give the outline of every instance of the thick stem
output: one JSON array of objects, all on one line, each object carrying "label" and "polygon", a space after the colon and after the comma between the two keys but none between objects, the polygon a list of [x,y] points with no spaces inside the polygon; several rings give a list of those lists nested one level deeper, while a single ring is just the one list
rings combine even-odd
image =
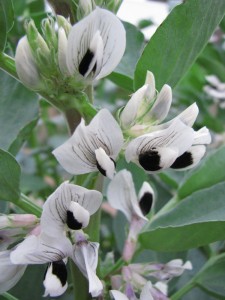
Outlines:
[{"label": "thick stem", "polygon": [[74,131],[76,127],[77,127],[81,120],[81,116],[80,115],[75,108],[72,108],[65,111],[65,117],[67,121],[68,127],[71,135]]},{"label": "thick stem", "polygon": [[78,268],[74,263],[74,262],[70,260],[70,267],[72,278],[74,290],[74,300],[87,300],[92,299],[89,293],[88,292],[88,281],[83,275]]},{"label": "thick stem", "polygon": [[30,213],[36,215],[38,217],[40,217],[42,212],[42,209],[34,203],[25,195],[21,193],[21,198],[14,204],[16,205],[22,209],[27,213]]},{"label": "thick stem", "polygon": [[19,299],[10,294],[6,292],[0,295],[2,296],[2,297],[8,300],[19,300]]},{"label": "thick stem", "polygon": [[0,52],[0,68],[16,79],[19,80],[18,77],[16,70],[15,63],[14,59],[9,56],[5,54]]},{"label": "thick stem", "polygon": [[189,282],[174,294],[170,297],[170,300],[177,300],[182,299],[182,296],[189,292],[189,291],[195,287],[195,283],[193,281],[189,281]]}]

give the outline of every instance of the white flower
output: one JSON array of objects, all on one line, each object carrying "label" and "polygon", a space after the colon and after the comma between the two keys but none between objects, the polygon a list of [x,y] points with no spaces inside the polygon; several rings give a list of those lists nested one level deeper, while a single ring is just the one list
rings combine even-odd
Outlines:
[{"label": "white flower", "polygon": [[72,27],[68,37],[67,63],[70,74],[89,80],[98,79],[105,77],[113,71],[120,61],[125,50],[126,39],[124,27],[118,18],[112,13],[106,10],[97,7],[93,12]]},{"label": "white flower", "polygon": [[128,129],[137,124],[157,124],[164,120],[168,113],[171,105],[172,99],[172,91],[169,85],[165,84],[162,88],[159,94],[156,97],[155,84],[155,79],[153,73],[148,71],[147,73],[145,85],[136,91],[123,109],[120,115],[120,119],[121,125],[124,129]]},{"label": "white flower", "polygon": [[221,108],[225,108],[225,83],[220,81],[218,77],[214,75],[205,76],[207,81],[210,85],[205,85],[203,89],[208,96],[212,98],[216,102],[218,102]]},{"label": "white flower", "polygon": [[150,212],[154,202],[154,193],[152,189],[148,183],[144,182],[142,187],[139,193],[139,197],[137,197],[131,173],[127,170],[123,170],[118,172],[111,182],[109,184],[107,192],[107,197],[109,202],[111,206],[123,212],[130,223],[134,215],[135,217],[147,221],[146,215]]},{"label": "white flower", "polygon": [[192,146],[194,139],[194,130],[183,123],[179,120],[175,120],[169,127],[163,130],[155,131],[148,134],[143,135],[131,141],[128,145],[126,149],[125,155],[127,162],[132,161],[144,168],[148,172],[152,172],[162,170],[167,168],[171,166],[174,162],[176,158],[180,156]]},{"label": "white flower", "polygon": [[0,277],[0,294],[1,294],[7,291],[17,284],[16,283],[20,280],[20,279],[23,275],[25,271],[27,266],[25,265],[15,265],[11,263],[10,256],[11,250],[8,250],[0,252],[0,264],[1,268]]},{"label": "white flower", "polygon": [[185,270],[192,270],[192,265],[190,261],[183,263],[183,260],[179,259],[174,259],[165,264],[151,265],[149,265],[149,270],[151,273],[151,268],[154,270],[154,267],[158,269],[158,270],[152,272],[151,275],[152,276],[156,277],[158,280],[163,281],[172,279],[173,277],[177,277],[181,275],[182,275]]},{"label": "white flower", "polygon": [[123,257],[125,261],[130,261],[135,251],[136,246],[137,236],[140,231],[144,225],[148,220],[145,216],[149,213],[154,204],[154,194],[153,190],[150,185],[146,182],[144,182],[137,198],[134,185],[131,174],[128,170],[123,170],[119,172],[109,184],[107,192],[107,197],[109,202],[111,206],[123,212],[130,223],[130,226],[128,236],[125,242],[123,253]]},{"label": "white flower", "polygon": [[102,283],[99,279],[96,274],[96,270],[98,262],[98,253],[99,243],[93,242],[89,242],[82,233],[78,232],[77,231],[75,235],[76,237],[76,244],[74,245],[73,258],[74,261],[84,276],[88,279],[89,283],[89,292],[91,293],[92,297],[96,297],[100,295],[102,293],[103,287]]},{"label": "white flower", "polygon": [[85,126],[83,119],[69,140],[54,150],[53,153],[59,162],[67,172],[75,175],[88,173],[99,170],[104,175],[110,178],[113,178],[115,171],[115,160],[123,144],[123,136],[119,126],[108,110],[102,108],[92,120],[88,126]]},{"label": "white flower", "polygon": [[26,36],[22,37],[24,38],[21,38],[18,44],[16,49],[15,60],[16,68],[18,76],[22,83],[29,88],[37,91],[41,89],[41,81],[39,72],[34,59],[32,53],[29,43]]},{"label": "white flower", "polygon": [[203,145],[210,143],[211,137],[207,128],[205,126],[196,132],[189,125],[195,117],[186,116],[186,112],[183,113],[169,122],[158,126],[153,127],[151,132],[143,135],[131,141],[126,148],[125,157],[128,162],[132,161],[144,168],[149,173],[160,171],[170,167],[178,169],[184,169],[193,167],[198,163],[205,153],[205,146]]},{"label": "white flower", "polygon": [[43,296],[45,297],[49,295],[51,297],[57,297],[63,294],[66,290],[68,286],[67,279],[67,271],[66,266],[63,260],[53,262],[48,265],[44,278],[43,284],[45,288],[45,292]]},{"label": "white flower", "polygon": [[182,275],[185,270],[190,270],[192,269],[192,265],[190,261],[186,261],[184,264],[182,259],[174,259],[165,264],[160,263],[138,264],[133,264],[129,265],[129,267],[132,271],[132,272],[140,274],[143,276],[148,276],[146,277],[152,276],[156,278],[157,280],[162,281],[166,281],[170,280],[174,277],[178,277],[178,276]]},{"label": "white flower", "polygon": [[85,227],[89,224],[90,215],[94,214],[99,208],[101,204],[102,200],[102,194],[95,190],[89,190],[80,186],[75,185],[68,182],[65,182],[60,185],[52,195],[48,198],[43,207],[43,213],[42,211],[41,221],[42,231],[51,236],[55,237],[63,233],[65,223],[71,229],[77,230]]}]

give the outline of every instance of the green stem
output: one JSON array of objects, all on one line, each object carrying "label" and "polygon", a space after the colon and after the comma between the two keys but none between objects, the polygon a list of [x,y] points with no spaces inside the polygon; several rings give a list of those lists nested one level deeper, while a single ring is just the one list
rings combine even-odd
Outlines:
[{"label": "green stem", "polygon": [[4,53],[0,52],[0,68],[16,79],[19,80],[18,76],[16,71],[15,62],[13,58]]},{"label": "green stem", "polygon": [[31,213],[37,216],[38,217],[40,217],[42,212],[42,209],[34,203],[25,195],[21,193],[20,200],[15,203],[15,204],[26,212],[29,213]]},{"label": "green stem", "polygon": [[192,280],[190,281],[184,286],[170,297],[170,300],[175,300],[182,299],[181,297],[187,293],[196,286],[195,285],[195,284]]},{"label": "green stem", "polygon": [[93,104],[94,100],[93,93],[94,92],[93,89],[93,85],[88,85],[86,89],[85,88],[85,92],[88,97],[90,103]]},{"label": "green stem", "polygon": [[10,294],[6,292],[5,292],[2,294],[0,295],[3,296],[5,299],[10,300],[19,300],[19,299]]},{"label": "green stem", "polygon": [[70,268],[72,277],[74,294],[74,300],[87,300],[92,299],[89,293],[88,292],[88,281],[83,275],[78,268],[74,263],[74,262],[70,260]]},{"label": "green stem", "polygon": [[179,201],[178,196],[174,196],[171,200],[167,202],[167,204],[162,207],[153,217],[151,220],[152,221],[156,218],[157,218],[163,214],[167,212],[176,206],[178,202]]},{"label": "green stem", "polygon": [[106,274],[103,274],[103,277],[106,278],[110,275],[117,271],[118,270],[127,263],[123,260],[122,256],[109,270],[108,269]]}]

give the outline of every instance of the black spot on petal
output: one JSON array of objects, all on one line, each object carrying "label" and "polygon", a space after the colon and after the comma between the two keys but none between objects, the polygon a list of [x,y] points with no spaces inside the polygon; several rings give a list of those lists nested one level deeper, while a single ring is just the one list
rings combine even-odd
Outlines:
[{"label": "black spot on petal", "polygon": [[52,273],[57,276],[62,284],[63,287],[66,284],[67,280],[67,271],[65,263],[61,260],[60,261],[52,262]]},{"label": "black spot on petal", "polygon": [[153,200],[153,195],[151,193],[147,192],[141,197],[141,198],[139,202],[139,205],[142,212],[144,216],[148,214],[150,211],[152,206]]},{"label": "black spot on petal", "polygon": [[61,261],[57,261],[49,263],[44,274],[44,281],[47,273],[47,272],[51,265],[52,265],[52,274],[54,274],[60,281],[63,287],[66,284],[67,280],[67,271],[65,263],[64,264],[63,260],[59,260]]},{"label": "black spot on petal", "polygon": [[67,211],[67,222],[66,222],[68,227],[71,229],[76,230],[78,230],[82,228],[82,223],[78,222],[74,217],[73,213],[71,211]]},{"label": "black spot on petal", "polygon": [[193,165],[193,160],[191,152],[185,152],[180,156],[175,160],[175,161],[170,167],[174,169],[178,169],[187,167],[191,165],[192,163]]},{"label": "black spot on petal", "polygon": [[[103,168],[96,159],[96,165],[98,169],[103,176],[106,176],[106,170],[104,169]],[[114,160],[110,157],[109,157],[111,161],[113,161],[115,167],[116,169],[116,164]]]},{"label": "black spot on petal", "polygon": [[139,162],[142,167],[147,171],[157,171],[161,169],[160,164],[160,154],[159,156],[158,151],[152,150],[145,152],[140,154],[139,157]]},{"label": "black spot on petal", "polygon": [[[79,66],[78,71],[79,69],[79,73],[83,76],[85,75],[89,67],[94,56],[94,53],[92,52],[88,49],[86,53],[80,63]],[[96,69],[96,66],[93,67]]]}]

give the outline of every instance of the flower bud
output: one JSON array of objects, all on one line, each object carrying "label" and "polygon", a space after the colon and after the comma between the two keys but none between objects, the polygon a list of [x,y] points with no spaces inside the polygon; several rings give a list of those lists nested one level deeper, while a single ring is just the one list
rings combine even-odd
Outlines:
[{"label": "flower bud", "polygon": [[93,2],[95,1],[89,0],[79,0],[79,5],[77,13],[78,13],[78,18],[80,19],[86,16],[91,13],[94,8],[95,8],[95,4]]},{"label": "flower bud", "polygon": [[15,60],[16,68],[18,76],[22,83],[29,88],[35,90],[40,90],[42,85],[40,75],[33,56],[32,53],[31,49],[26,36],[22,38],[21,38],[18,44],[16,49]]},{"label": "flower bud", "polygon": [[69,33],[72,27],[72,26],[67,20],[67,19],[60,15],[57,16],[57,21],[59,28],[62,27],[65,31],[66,35],[68,36]]},{"label": "flower bud", "polygon": [[53,48],[57,49],[57,36],[55,30],[55,25],[54,20],[50,17],[45,19],[42,22],[42,30],[45,37],[46,43],[47,43],[49,48]]},{"label": "flower bud", "polygon": [[13,214],[9,215],[4,215],[0,216],[0,229],[6,228],[8,227],[12,228],[21,227],[31,227],[35,225],[38,221],[38,219],[35,215],[29,214]]}]

